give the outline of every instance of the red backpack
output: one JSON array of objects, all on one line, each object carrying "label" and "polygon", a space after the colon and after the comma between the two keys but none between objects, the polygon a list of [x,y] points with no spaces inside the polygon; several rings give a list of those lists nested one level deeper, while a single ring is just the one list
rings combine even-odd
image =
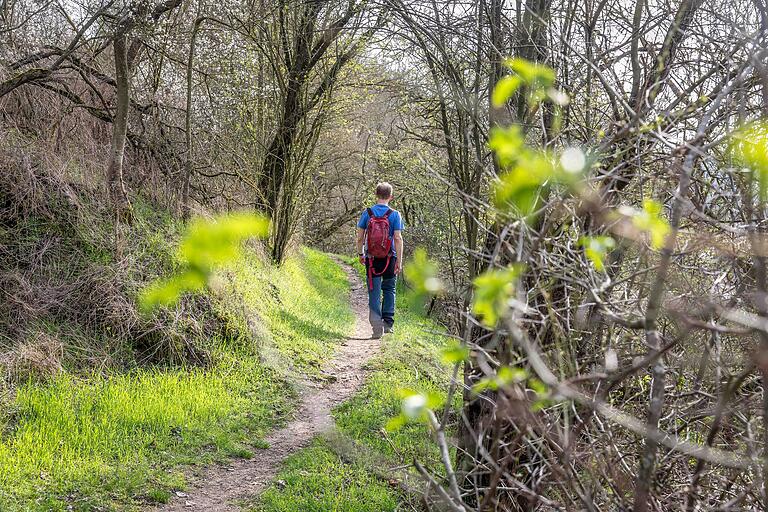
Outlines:
[{"label": "red backpack", "polygon": [[[387,269],[390,262],[392,245],[392,241],[390,237],[390,224],[388,219],[393,210],[391,208],[386,211],[384,215],[380,217],[376,217],[370,207],[367,211],[369,218],[366,230],[365,242],[366,246],[366,253],[369,260],[368,268],[369,288],[372,288],[372,277],[382,275]],[[386,263],[383,269],[377,273],[373,268],[372,258],[382,259],[386,257]]]}]

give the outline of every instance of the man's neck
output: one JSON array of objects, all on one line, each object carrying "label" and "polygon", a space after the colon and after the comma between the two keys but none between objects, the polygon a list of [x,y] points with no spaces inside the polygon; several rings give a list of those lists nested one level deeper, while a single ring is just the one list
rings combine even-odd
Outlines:
[{"label": "man's neck", "polygon": [[376,204],[383,205],[388,205],[390,201],[391,200],[386,200],[378,199]]}]

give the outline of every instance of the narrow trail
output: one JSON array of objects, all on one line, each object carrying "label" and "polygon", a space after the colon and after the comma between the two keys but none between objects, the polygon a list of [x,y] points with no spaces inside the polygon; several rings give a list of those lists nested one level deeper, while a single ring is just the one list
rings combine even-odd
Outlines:
[{"label": "narrow trail", "polygon": [[287,457],[307,444],[313,437],[333,427],[332,408],[350,397],[363,384],[365,375],[364,364],[379,351],[380,340],[370,339],[370,329],[367,319],[367,295],[364,284],[351,266],[341,263],[347,273],[351,286],[351,306],[355,315],[355,327],[352,335],[342,342],[334,358],[324,370],[334,378],[330,383],[320,384],[305,382],[300,383],[299,405],[294,418],[283,428],[272,433],[265,439],[269,444],[269,449],[257,449],[252,459],[237,459],[225,465],[214,465],[203,470],[185,493],[176,493],[168,504],[153,509],[162,512],[192,511],[221,512],[239,511],[238,502],[256,496],[268,486]]}]

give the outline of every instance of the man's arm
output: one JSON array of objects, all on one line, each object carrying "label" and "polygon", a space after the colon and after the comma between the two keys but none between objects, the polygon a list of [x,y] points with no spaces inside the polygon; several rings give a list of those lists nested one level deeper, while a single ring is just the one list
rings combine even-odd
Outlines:
[{"label": "man's arm", "polygon": [[356,242],[357,252],[360,262],[364,264],[363,253],[363,246],[364,242],[365,230],[359,227],[357,229],[357,237]]},{"label": "man's arm", "polygon": [[403,245],[402,230],[394,230],[394,242],[397,260],[396,259],[395,272],[397,274],[399,274],[402,267],[403,249]]}]

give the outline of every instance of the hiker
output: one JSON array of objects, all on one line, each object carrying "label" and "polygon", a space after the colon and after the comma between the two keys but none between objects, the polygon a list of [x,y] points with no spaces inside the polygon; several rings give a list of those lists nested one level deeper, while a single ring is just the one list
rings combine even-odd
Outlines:
[{"label": "hiker", "polygon": [[378,183],[375,191],[377,203],[363,211],[357,226],[357,248],[361,263],[366,266],[366,277],[369,299],[369,320],[373,330],[372,339],[380,338],[382,334],[393,332],[395,306],[396,282],[397,276],[400,272],[403,253],[403,241],[402,236],[403,222],[399,212],[389,207],[389,203],[393,198],[393,188],[388,182]]}]

